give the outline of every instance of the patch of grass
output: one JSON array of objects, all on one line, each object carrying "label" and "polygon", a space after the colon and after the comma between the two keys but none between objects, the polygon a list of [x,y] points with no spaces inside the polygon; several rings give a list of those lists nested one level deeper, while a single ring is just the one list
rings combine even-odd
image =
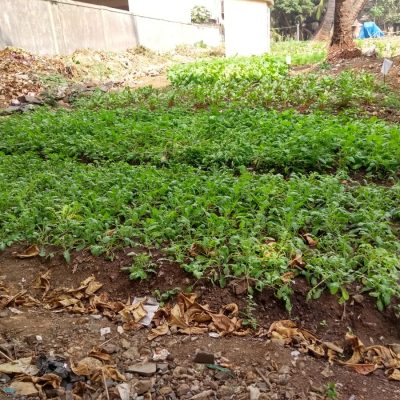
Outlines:
[{"label": "patch of grass", "polygon": [[[349,300],[348,286],[355,283],[375,298],[381,310],[399,295],[399,258],[400,184],[398,177],[400,162],[400,128],[375,119],[362,119],[353,111],[335,115],[310,110],[310,104],[324,108],[333,103],[344,108],[372,100],[373,83],[368,76],[342,75],[337,79],[322,77],[288,77],[286,65],[266,58],[253,58],[194,64],[174,69],[176,88],[160,92],[149,88],[106,95],[97,93],[87,100],[78,100],[73,111],[41,109],[33,113],[4,118],[0,122],[0,249],[20,241],[38,244],[60,246],[68,255],[71,250],[89,248],[93,254],[111,256],[115,248],[141,245],[162,250],[198,278],[206,278],[224,287],[234,277],[246,277],[256,280],[256,291],[268,286],[274,288],[277,296],[290,310],[291,280],[297,276],[304,276],[310,284],[309,298],[318,298],[325,289],[345,301]],[[133,279],[145,279],[155,270],[151,258],[145,254],[135,258],[130,272]],[[291,109],[280,112],[267,107],[289,107],[308,103],[307,115]],[[353,173],[384,181],[379,184],[351,181]],[[315,242],[311,247],[304,234],[310,234]],[[365,80],[365,85],[358,88],[356,79]],[[252,305],[249,298],[249,317]]]},{"label": "patch of grass", "polygon": [[315,64],[324,61],[327,56],[327,48],[326,43],[313,41],[281,41],[273,42],[271,46],[271,58],[284,62],[286,61],[286,56],[290,55],[292,60],[292,65],[306,65]]}]

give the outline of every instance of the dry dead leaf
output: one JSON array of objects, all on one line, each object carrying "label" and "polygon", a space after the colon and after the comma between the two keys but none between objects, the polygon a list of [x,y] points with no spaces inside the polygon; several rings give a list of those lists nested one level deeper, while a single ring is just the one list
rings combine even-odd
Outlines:
[{"label": "dry dead leaf", "polygon": [[289,272],[284,273],[281,277],[282,282],[286,284],[291,282],[294,278],[295,277],[295,273],[293,271],[289,271]]},{"label": "dry dead leaf", "polygon": [[95,347],[89,352],[88,356],[91,357],[93,357],[102,361],[109,361],[112,359],[111,355],[110,355],[106,353],[100,348]]},{"label": "dry dead leaf", "polygon": [[295,268],[301,268],[305,266],[305,262],[304,262],[302,257],[302,253],[300,250],[296,250],[296,253],[293,255],[289,264],[290,267]]},{"label": "dry dead leaf", "polygon": [[47,272],[38,276],[35,282],[33,287],[36,289],[41,289],[44,291],[42,297],[44,299],[49,291],[51,286],[50,283],[50,270],[47,271]]},{"label": "dry dead leaf", "polygon": [[121,315],[123,321],[126,322],[134,321],[136,323],[140,321],[147,315],[147,311],[144,308],[142,302],[139,302],[132,305],[125,306],[120,312],[119,310],[119,315]]},{"label": "dry dead leaf", "polygon": [[97,383],[102,383],[104,378],[104,380],[110,379],[108,380],[111,380],[121,382],[125,382],[126,380],[125,376],[120,373],[115,367],[111,366],[103,366],[103,367],[94,372],[90,377],[90,381]]},{"label": "dry dead leaf", "polygon": [[374,364],[347,364],[348,367],[352,369],[359,374],[363,375],[367,375],[373,372],[377,369],[377,366]]},{"label": "dry dead leaf", "polygon": [[318,243],[311,235],[312,234],[307,233],[303,235],[303,237],[308,245],[310,246],[308,247],[314,248],[316,247]]},{"label": "dry dead leaf", "polygon": [[390,371],[388,375],[388,378],[391,380],[400,381],[400,371],[399,369],[395,369],[391,371]]},{"label": "dry dead leaf", "polygon": [[150,333],[149,333],[147,338],[151,341],[157,337],[167,335],[170,331],[169,332],[169,327],[167,323],[164,323],[164,324],[157,327],[158,328],[151,329]]},{"label": "dry dead leaf", "polygon": [[90,376],[96,371],[102,368],[103,365],[101,361],[95,358],[91,357],[86,357],[81,360],[75,365],[74,363],[71,363],[71,369],[76,375],[81,376]]},{"label": "dry dead leaf", "polygon": [[17,253],[17,257],[23,259],[27,258],[31,258],[35,257],[39,255],[40,251],[39,247],[36,245],[32,245],[27,248],[21,253]]}]

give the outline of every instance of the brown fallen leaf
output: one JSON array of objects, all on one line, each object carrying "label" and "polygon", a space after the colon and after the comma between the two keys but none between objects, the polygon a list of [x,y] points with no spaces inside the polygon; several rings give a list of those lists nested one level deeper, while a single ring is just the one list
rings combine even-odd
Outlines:
[{"label": "brown fallen leaf", "polygon": [[112,358],[110,354],[108,354],[101,349],[102,348],[93,347],[91,351],[89,352],[88,356],[91,357],[98,359],[102,361],[110,361]]},{"label": "brown fallen leaf", "polygon": [[309,247],[314,248],[316,247],[318,243],[311,235],[312,234],[307,233],[303,235],[303,237],[306,242],[309,246]]},{"label": "brown fallen leaf", "polygon": [[289,272],[284,273],[281,277],[282,282],[286,284],[291,282],[294,278],[295,277],[295,273],[293,271],[289,271]]},{"label": "brown fallen leaf", "polygon": [[156,338],[157,337],[166,335],[170,332],[169,327],[167,323],[164,323],[164,324],[152,329],[151,330],[147,337],[150,341]]},{"label": "brown fallen leaf", "polygon": [[90,376],[96,371],[102,368],[103,365],[101,361],[95,358],[91,357],[85,357],[76,364],[72,363],[71,364],[71,369],[76,375],[81,376]]},{"label": "brown fallen leaf", "polygon": [[374,364],[347,364],[347,368],[348,367],[352,369],[359,374],[363,375],[367,375],[373,372],[377,369],[377,366]]},{"label": "brown fallen leaf", "polygon": [[44,299],[49,291],[51,287],[50,282],[50,270],[47,271],[47,272],[38,276],[35,282],[33,287],[36,289],[41,289],[43,290],[42,299]]},{"label": "brown fallen leaf", "polygon": [[394,369],[389,372],[388,377],[391,380],[400,381],[400,369]]},{"label": "brown fallen leaf", "polygon": [[289,264],[290,267],[295,268],[301,268],[305,266],[305,262],[304,262],[302,257],[302,253],[300,250],[296,250],[295,254],[293,255]]},{"label": "brown fallen leaf", "polygon": [[111,366],[103,366],[103,367],[96,371],[90,376],[90,380],[93,382],[98,383],[102,383],[104,378],[104,380],[110,379],[108,380],[111,380],[121,382],[125,382],[126,380],[125,376],[120,373],[115,367]]},{"label": "brown fallen leaf", "polygon": [[26,258],[30,258],[35,257],[39,255],[40,251],[39,247],[36,245],[32,245],[27,248],[21,253],[17,253],[17,257],[22,259]]}]

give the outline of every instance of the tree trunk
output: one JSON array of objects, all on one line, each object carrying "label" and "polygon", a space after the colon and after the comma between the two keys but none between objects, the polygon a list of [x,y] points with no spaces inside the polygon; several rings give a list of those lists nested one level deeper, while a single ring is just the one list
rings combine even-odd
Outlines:
[{"label": "tree trunk", "polygon": [[[335,12],[335,0],[328,0],[326,11],[319,28],[317,32],[314,37],[314,40],[321,41],[327,41],[331,39],[332,35],[332,28],[334,24]],[[351,23],[353,23],[364,8],[368,2],[368,0],[353,0],[351,7]]]},{"label": "tree trunk", "polygon": [[319,28],[316,34],[315,35],[314,39],[318,41],[326,41],[330,40],[331,36],[331,33],[334,21],[335,9],[335,0],[329,0],[328,2],[326,11]]},{"label": "tree trunk", "polygon": [[359,15],[363,10],[367,4],[369,0],[353,0],[352,10],[351,11],[351,15],[352,23],[357,19]]},{"label": "tree trunk", "polygon": [[353,58],[359,56],[361,52],[355,46],[352,35],[352,0],[336,0],[334,22],[334,27],[328,59],[345,58]]}]

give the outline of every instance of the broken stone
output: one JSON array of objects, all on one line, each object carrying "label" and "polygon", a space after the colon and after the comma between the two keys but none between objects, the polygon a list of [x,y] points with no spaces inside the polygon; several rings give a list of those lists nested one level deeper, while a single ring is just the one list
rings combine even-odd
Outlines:
[{"label": "broken stone", "polygon": [[256,386],[252,385],[248,387],[250,398],[250,400],[258,400],[260,396],[261,392],[260,391]]},{"label": "broken stone", "polygon": [[126,358],[124,359],[135,360],[141,358],[137,347],[132,346],[127,350],[124,353],[123,351],[122,357]]},{"label": "broken stone", "polygon": [[204,391],[191,397],[190,400],[208,400],[212,398],[214,398],[215,393],[214,390],[207,390],[205,391]]},{"label": "broken stone", "polygon": [[14,382],[9,387],[15,390],[15,395],[20,396],[25,396],[29,397],[38,395],[38,391],[32,382]]},{"label": "broken stone", "polygon": [[353,298],[356,303],[361,304],[364,302],[364,296],[360,294],[357,294],[353,295]]},{"label": "broken stone", "polygon": [[157,367],[156,363],[147,362],[145,363],[139,363],[129,366],[126,370],[127,372],[131,372],[136,373],[142,376],[151,376],[155,374],[156,372]]},{"label": "broken stone", "polygon": [[10,105],[13,106],[20,106],[21,104],[21,102],[17,99],[13,99],[10,101]]},{"label": "broken stone", "polygon": [[152,386],[152,382],[149,380],[143,380],[136,382],[133,386],[134,391],[135,389],[136,394],[141,395],[151,390]]},{"label": "broken stone", "polygon": [[177,395],[181,397],[182,396],[186,395],[190,390],[190,389],[189,385],[185,384],[180,384],[182,385],[179,385],[176,391]]},{"label": "broken stone", "polygon": [[169,386],[165,386],[163,387],[158,390],[159,394],[163,395],[167,395],[173,392],[172,388]]},{"label": "broken stone", "polygon": [[4,110],[0,112],[0,115],[10,115],[17,112],[21,112],[23,111],[23,107],[21,106],[11,106],[4,109]]},{"label": "broken stone", "polygon": [[109,354],[113,354],[118,352],[118,346],[110,343],[103,346],[102,347],[105,353]]},{"label": "broken stone", "polygon": [[127,340],[123,338],[121,340],[121,346],[125,349],[129,349],[131,347],[131,343]]},{"label": "broken stone", "polygon": [[162,374],[167,373],[169,368],[169,367],[168,363],[157,363],[157,371],[158,371]]},{"label": "broken stone", "polygon": [[23,96],[25,102],[31,104],[43,105],[43,101],[34,96],[33,96],[30,94]]},{"label": "broken stone", "polygon": [[0,374],[0,384],[4,384],[8,383],[11,379],[8,375],[1,373]]},{"label": "broken stone", "polygon": [[201,364],[214,364],[215,362],[215,358],[214,354],[202,351],[198,351],[195,355],[193,362]]}]

